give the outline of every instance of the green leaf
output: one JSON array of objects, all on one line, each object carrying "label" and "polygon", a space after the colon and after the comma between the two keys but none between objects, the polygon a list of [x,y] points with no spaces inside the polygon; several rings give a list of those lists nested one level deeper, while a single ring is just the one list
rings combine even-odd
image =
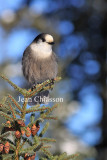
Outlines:
[{"label": "green leaf", "polygon": [[4,117],[5,119],[10,121],[14,121],[14,119],[12,117],[5,113],[1,111],[0,110],[0,115]]},{"label": "green leaf", "polygon": [[49,126],[49,122],[47,122],[45,126],[39,135],[39,137],[42,137],[45,133],[47,130]]}]

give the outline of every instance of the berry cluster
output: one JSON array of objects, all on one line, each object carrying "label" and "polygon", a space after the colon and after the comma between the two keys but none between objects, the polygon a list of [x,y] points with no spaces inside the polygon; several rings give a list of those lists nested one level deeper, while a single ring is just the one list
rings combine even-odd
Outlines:
[{"label": "berry cluster", "polygon": [[3,152],[1,153],[8,154],[10,149],[10,145],[8,141],[4,144],[0,143],[0,153]]}]

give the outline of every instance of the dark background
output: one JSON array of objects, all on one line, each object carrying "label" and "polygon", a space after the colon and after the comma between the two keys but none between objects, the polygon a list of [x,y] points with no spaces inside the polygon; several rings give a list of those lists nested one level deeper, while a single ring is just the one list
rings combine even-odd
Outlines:
[{"label": "dark background", "polygon": [[[59,121],[51,123],[50,133],[49,136],[56,138],[57,142],[55,146],[54,145],[52,150],[53,154],[65,152],[69,154],[79,152],[87,155],[86,160],[107,160],[107,126],[106,88],[105,82],[106,62],[106,46],[107,38],[106,40],[107,24],[107,2],[103,0],[7,0],[5,1],[1,0],[0,3],[0,72],[4,74],[15,83],[21,87],[25,87],[27,84],[22,74],[21,67],[21,59],[24,50],[39,33],[43,32],[53,35],[56,43],[54,47],[54,50],[59,57],[59,73],[62,77],[62,80],[55,87],[53,91],[53,96],[64,98],[64,102],[60,104],[60,108],[55,112],[59,117]],[[18,98],[18,94],[6,83],[0,80],[0,99],[9,92]]]}]

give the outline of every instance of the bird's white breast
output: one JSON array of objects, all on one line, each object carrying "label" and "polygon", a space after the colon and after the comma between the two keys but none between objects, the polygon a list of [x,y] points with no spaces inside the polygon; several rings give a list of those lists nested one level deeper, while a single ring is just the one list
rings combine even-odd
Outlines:
[{"label": "bird's white breast", "polygon": [[40,58],[42,59],[50,57],[52,53],[52,49],[51,46],[50,46],[47,44],[37,44],[33,43],[30,45],[32,52],[33,56],[37,56],[35,57]]}]

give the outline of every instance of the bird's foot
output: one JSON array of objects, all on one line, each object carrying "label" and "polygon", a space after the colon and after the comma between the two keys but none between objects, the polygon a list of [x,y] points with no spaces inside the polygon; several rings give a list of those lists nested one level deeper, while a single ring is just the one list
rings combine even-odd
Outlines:
[{"label": "bird's foot", "polygon": [[54,85],[54,81],[56,81],[54,79],[50,79],[50,81],[49,85],[51,90],[53,90],[52,86]]},{"label": "bird's foot", "polygon": [[33,84],[32,88],[31,89],[32,92],[35,88],[36,90],[36,84]]}]

